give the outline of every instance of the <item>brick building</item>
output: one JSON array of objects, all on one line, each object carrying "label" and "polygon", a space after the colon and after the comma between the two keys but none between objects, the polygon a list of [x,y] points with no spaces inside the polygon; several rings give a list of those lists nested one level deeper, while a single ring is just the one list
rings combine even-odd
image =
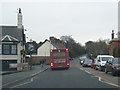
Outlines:
[{"label": "brick building", "polygon": [[114,56],[115,57],[120,57],[120,41],[119,34],[118,32],[118,37],[116,38],[114,38],[114,31],[112,31],[112,39],[109,43],[109,54]]}]

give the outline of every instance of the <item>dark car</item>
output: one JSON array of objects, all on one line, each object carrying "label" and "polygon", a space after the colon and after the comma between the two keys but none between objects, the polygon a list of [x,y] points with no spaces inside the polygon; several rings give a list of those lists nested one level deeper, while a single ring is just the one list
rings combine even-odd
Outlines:
[{"label": "dark car", "polygon": [[69,58],[69,60],[73,60],[73,58]]},{"label": "dark car", "polygon": [[87,58],[85,59],[84,60],[82,66],[85,67],[91,67],[92,61],[92,60]]},{"label": "dark car", "polygon": [[105,67],[105,73],[112,72],[113,77],[115,75],[116,75],[120,74],[120,58],[112,58],[114,59],[110,59],[106,62]]}]

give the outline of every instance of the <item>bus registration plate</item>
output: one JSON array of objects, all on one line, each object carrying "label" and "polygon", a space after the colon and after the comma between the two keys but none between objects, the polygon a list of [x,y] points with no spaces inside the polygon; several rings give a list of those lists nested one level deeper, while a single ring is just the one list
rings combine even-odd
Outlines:
[{"label": "bus registration plate", "polygon": [[57,67],[61,67],[63,66],[59,66]]}]

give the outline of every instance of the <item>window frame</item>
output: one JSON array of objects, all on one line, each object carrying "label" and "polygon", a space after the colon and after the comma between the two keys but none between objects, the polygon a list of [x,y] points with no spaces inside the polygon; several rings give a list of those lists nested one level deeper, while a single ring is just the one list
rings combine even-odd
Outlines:
[{"label": "window frame", "polygon": [[[17,48],[17,44],[2,44],[2,55],[17,55]],[[9,45],[9,54],[4,53],[4,45]],[[12,45],[15,45],[16,47],[16,52],[15,50],[16,53],[13,54],[12,51]]]}]

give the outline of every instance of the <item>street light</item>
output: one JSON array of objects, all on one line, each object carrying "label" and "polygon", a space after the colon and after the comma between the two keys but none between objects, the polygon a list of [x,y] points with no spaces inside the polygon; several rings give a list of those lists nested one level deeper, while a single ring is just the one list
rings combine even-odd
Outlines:
[{"label": "street light", "polygon": [[34,50],[34,47],[32,43],[30,45],[29,43],[28,51],[29,49],[30,57],[30,70],[32,70],[32,54]]}]

